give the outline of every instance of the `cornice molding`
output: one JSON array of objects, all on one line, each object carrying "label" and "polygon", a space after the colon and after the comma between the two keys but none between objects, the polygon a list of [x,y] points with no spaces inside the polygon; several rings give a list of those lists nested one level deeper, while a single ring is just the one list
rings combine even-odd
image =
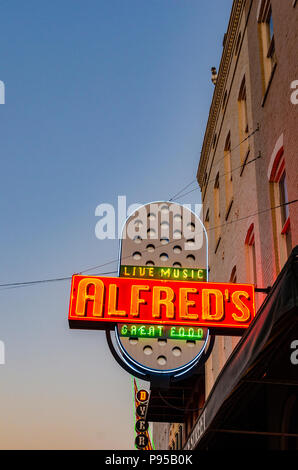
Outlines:
[{"label": "cornice molding", "polygon": [[225,39],[224,48],[218,73],[217,82],[215,88],[211,105],[207,124],[203,143],[197,175],[197,179],[200,186],[202,189],[204,175],[213,140],[214,133],[221,108],[221,104],[224,96],[226,83],[233,53],[234,46],[237,39],[236,35],[246,1],[247,0],[234,0],[228,27]]}]

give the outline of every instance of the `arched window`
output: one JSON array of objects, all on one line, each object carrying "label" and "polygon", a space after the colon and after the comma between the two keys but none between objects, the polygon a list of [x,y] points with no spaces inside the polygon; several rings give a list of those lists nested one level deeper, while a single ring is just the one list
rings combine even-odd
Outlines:
[{"label": "arched window", "polygon": [[219,177],[219,173],[217,173],[214,186],[214,211],[215,241],[215,252],[216,252],[219,245],[220,239],[221,229],[220,224],[221,226],[220,205],[220,190]]},{"label": "arched window", "polygon": [[248,230],[245,241],[246,250],[246,254],[247,276],[247,280],[248,282],[256,285],[257,283],[257,279],[256,258],[255,243],[254,224],[251,224]]},{"label": "arched window", "polygon": [[270,0],[259,0],[258,17],[258,25],[260,42],[260,51],[263,80],[264,80],[263,84],[264,94],[265,94],[276,65],[275,41],[274,34],[274,26],[272,8]]},{"label": "arched window", "polygon": [[249,150],[249,143],[247,138],[249,134],[248,108],[247,105],[247,91],[246,80],[245,75],[240,86],[238,101],[238,114],[239,128],[240,148],[241,162],[242,164],[246,161]]},{"label": "arched window", "polygon": [[272,211],[272,217],[273,229],[275,234],[274,238],[275,244],[276,258],[279,262],[277,269],[278,272],[286,261],[292,249],[292,245],[291,228],[288,193],[287,186],[287,176],[284,156],[283,135],[281,135],[277,142],[271,157],[268,172],[268,176],[270,188],[271,203],[273,207],[281,206]]},{"label": "arched window", "polygon": [[225,219],[227,220],[229,216],[231,210],[233,199],[233,178],[231,158],[232,158],[231,151],[231,133],[229,132],[226,139],[224,150],[224,156],[225,178],[225,182],[226,204],[226,214]]}]

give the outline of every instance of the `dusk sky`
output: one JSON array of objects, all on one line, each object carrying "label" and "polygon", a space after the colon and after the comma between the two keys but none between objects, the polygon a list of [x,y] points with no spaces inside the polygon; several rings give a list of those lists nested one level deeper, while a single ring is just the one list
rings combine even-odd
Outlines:
[{"label": "dusk sky", "polygon": [[[93,266],[115,261],[90,273],[117,271],[118,240],[100,241],[95,237],[95,208],[101,203],[117,204],[117,195],[126,195],[128,204],[168,199],[195,179],[203,137],[214,87],[211,81],[211,66],[219,66],[223,40],[233,0],[53,0],[49,2],[37,0],[10,0],[1,2],[1,59],[0,78],[6,86],[6,104],[0,106],[1,134],[1,275],[0,284],[69,276]],[[6,365],[0,365],[0,449],[133,449],[133,417],[131,377],[118,366],[107,347],[104,332],[69,330],[67,318],[70,289],[70,280],[20,288],[1,288],[0,338],[6,345]],[[199,189],[179,202],[200,203]]]}]

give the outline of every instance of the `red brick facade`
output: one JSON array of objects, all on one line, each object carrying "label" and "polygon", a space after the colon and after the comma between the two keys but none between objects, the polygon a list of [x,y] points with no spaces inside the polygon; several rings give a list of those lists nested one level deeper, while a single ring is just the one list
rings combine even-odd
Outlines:
[{"label": "red brick facade", "polygon": [[[272,285],[294,246],[298,244],[298,203],[284,205],[298,198],[298,106],[293,98],[294,85],[298,78],[297,42],[298,36],[298,6],[295,1],[265,0],[234,0],[233,5],[204,140],[198,172],[198,181],[202,190],[205,223],[209,232],[209,251],[210,281],[222,281],[253,282],[259,289]],[[206,366],[206,397],[229,355],[237,342],[237,338],[222,337],[217,339],[214,351]],[[257,308],[261,305],[265,295],[257,294]]]}]

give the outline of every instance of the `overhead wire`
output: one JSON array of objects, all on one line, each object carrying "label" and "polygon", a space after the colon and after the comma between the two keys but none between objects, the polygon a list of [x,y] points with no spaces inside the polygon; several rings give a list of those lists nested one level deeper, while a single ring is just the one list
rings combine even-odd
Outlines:
[{"label": "overhead wire", "polygon": [[269,212],[282,207],[288,206],[290,205],[298,202],[298,199],[296,199],[286,203],[280,204],[276,206],[259,211],[253,214],[248,215],[240,218],[234,219],[228,222],[223,223],[223,224],[212,227],[207,229],[206,231],[209,232],[216,229],[235,223],[248,219],[248,218],[263,214],[267,212]]},{"label": "overhead wire", "polygon": [[[73,279],[72,278],[72,276],[64,276],[66,277],[44,279],[38,280],[20,282],[10,283],[6,283],[0,284],[0,290],[4,290],[10,288],[16,288],[23,287],[32,286],[40,284],[51,283],[64,281]],[[107,275],[116,273],[118,271],[111,271],[107,272],[99,273],[102,275]]]},{"label": "overhead wire", "polygon": [[[207,232],[230,225],[234,223],[237,223],[249,218],[272,211],[279,208],[291,205],[298,202],[298,199],[296,199],[291,201],[253,213],[241,218],[234,219],[230,221],[207,229]],[[67,276],[65,277],[39,280],[19,282],[15,283],[10,283],[0,284],[0,290],[7,288],[13,288],[22,287],[39,284],[69,280],[73,277],[71,276]],[[103,265],[110,264],[114,262],[118,261],[118,258],[102,265],[98,265],[97,267],[90,268],[90,271],[103,266]],[[97,275],[105,275],[117,273],[116,269],[115,271],[97,273]],[[177,243],[177,240],[174,240],[170,242],[169,241],[168,245],[172,244]],[[129,255],[121,259],[131,258],[133,255]],[[160,245],[156,247],[159,248],[165,245]],[[141,253],[146,252],[145,248]],[[80,272],[76,274],[82,273],[83,271]]]},{"label": "overhead wire", "polygon": [[[54,278],[20,282],[8,283],[4,283],[0,284],[0,290],[38,285],[41,284],[59,282],[69,280],[73,277],[71,276],[66,276],[62,277],[58,277]],[[241,218],[234,219],[214,227],[208,228],[207,232],[250,218],[285,206],[293,204],[298,202],[298,199],[273,207],[268,208],[246,216]],[[199,189],[198,187],[183,194],[186,189],[196,182],[196,180],[192,180],[189,184],[183,187],[182,189],[169,199],[169,202],[174,201],[177,197],[181,198]],[[110,261],[86,268],[78,272],[77,274],[82,274],[87,272],[94,271],[105,266],[118,262],[119,258],[118,257]],[[260,154],[259,156],[228,172],[219,176],[222,177],[235,171],[240,168],[253,162],[260,158]],[[229,151],[230,153],[238,147],[245,141],[257,132],[259,130],[259,126],[239,144]],[[95,273],[98,275],[103,275],[116,274],[119,270],[112,270],[114,271]],[[128,259],[132,257],[132,254],[122,258],[122,260]],[[169,245],[177,242],[177,240],[173,240],[167,244]],[[164,245],[160,245],[156,247],[159,248]],[[146,250],[142,250],[141,253],[146,252]]]},{"label": "overhead wire", "polygon": [[[86,268],[85,269],[78,272],[78,274],[81,274],[104,267],[117,262],[120,261],[118,257],[110,261]],[[173,196],[169,199],[169,202],[171,202],[180,194],[197,181],[198,180],[194,179],[192,181],[185,186]],[[255,134],[259,129],[259,125],[252,133],[248,135],[245,139],[232,149],[229,151],[231,152],[237,148],[244,142],[249,138]],[[196,188],[181,196],[178,198],[180,199],[190,193],[200,189],[201,188]],[[127,258],[127,259],[131,258],[131,255],[128,256],[121,259],[123,259]],[[232,171],[236,171],[237,168],[236,168]],[[250,163],[252,162],[248,162],[246,164]],[[146,251],[145,249],[144,252]]]},{"label": "overhead wire", "polygon": [[[248,161],[237,167],[228,172],[221,174],[214,178],[210,180],[208,180],[208,183],[210,183],[217,180],[218,179],[233,173],[237,170],[241,168],[243,168],[249,164],[254,162],[260,158],[261,158],[261,155],[258,155],[258,157]],[[200,188],[198,187],[191,190],[184,194],[180,195],[178,199],[174,200],[177,201],[181,199],[181,198],[185,197],[193,192],[200,190]]]},{"label": "overhead wire", "polygon": [[178,192],[167,201],[171,202],[178,197],[181,193],[187,189],[193,184],[197,182],[197,180],[195,179],[193,180]]},{"label": "overhead wire", "polygon": [[[226,152],[224,156],[218,160],[217,159],[217,163],[218,163],[228,156],[232,154],[232,152],[238,148],[250,138],[254,135],[260,130],[259,125],[255,129],[240,142],[235,146],[227,152]],[[173,196],[169,199],[169,202],[171,202],[179,197],[179,199],[192,192],[200,189],[201,188],[196,188],[182,196],[181,195],[185,190],[197,181],[198,180],[194,179],[183,188],[179,191]],[[245,164],[238,167],[240,168],[245,165]],[[212,181],[208,181],[209,184]]]}]

